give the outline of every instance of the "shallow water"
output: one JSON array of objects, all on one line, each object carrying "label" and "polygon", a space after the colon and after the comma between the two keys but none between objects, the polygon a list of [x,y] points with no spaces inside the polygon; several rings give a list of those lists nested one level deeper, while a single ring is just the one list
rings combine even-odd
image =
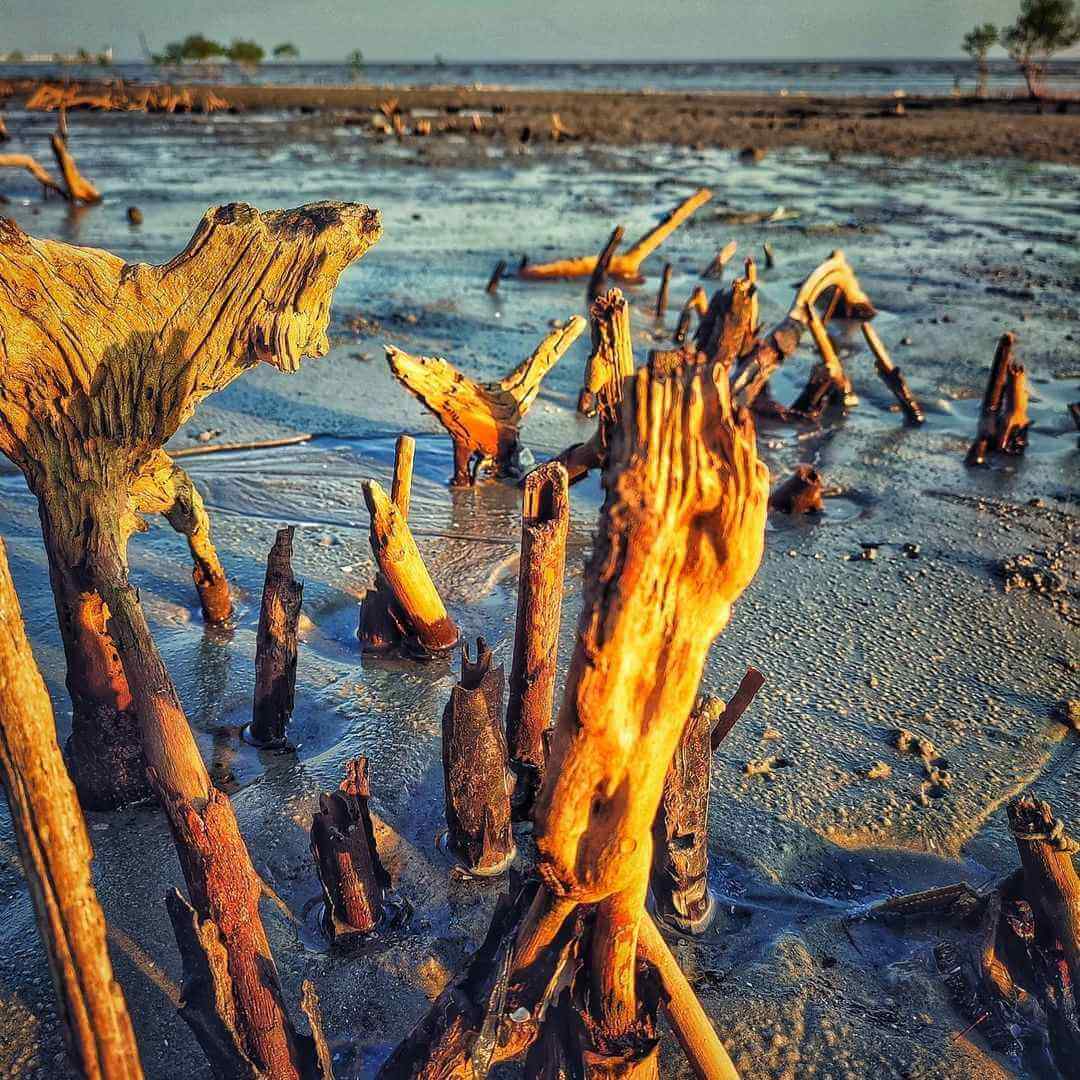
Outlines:
[{"label": "shallow water", "polygon": [[[965,59],[886,59],[856,60],[838,59],[657,62],[536,62],[367,63],[358,73],[346,64],[316,63],[270,63],[253,70],[232,65],[188,66],[181,69],[157,67],[143,63],[122,63],[109,67],[44,64],[0,64],[0,78],[45,77],[84,80],[119,77],[128,81],[247,82],[289,85],[341,85],[353,81],[382,86],[494,86],[526,89],[582,90],[720,91],[749,93],[888,94],[900,90],[910,94],[946,95],[959,85],[969,89],[974,80],[973,64]],[[995,93],[1026,94],[1026,88],[1015,64],[1008,60],[991,60],[988,87]],[[1058,92],[1080,90],[1080,60],[1058,58],[1048,65],[1047,86]]]},{"label": "shallow water", "polygon": [[[240,602],[233,629],[208,632],[200,622],[183,541],[160,523],[131,543],[132,577],[217,781],[231,790],[257,865],[298,921],[268,906],[266,916],[289,994],[305,974],[318,983],[342,1075],[366,1075],[478,940],[499,884],[457,883],[432,842],[442,820],[438,728],[457,664],[361,660],[355,641],[357,599],[373,578],[360,479],[388,482],[397,432],[418,435],[411,517],[420,546],[465,636],[484,635],[509,668],[516,588],[519,493],[508,483],[450,492],[451,448],[435,422],[389,378],[381,343],[449,357],[474,376],[494,379],[523,358],[556,320],[584,310],[584,283],[484,285],[495,260],[596,251],[617,221],[634,237],[698,184],[715,196],[648,264],[649,283],[631,293],[637,358],[666,343],[680,304],[715,251],[733,236],[746,255],[771,242],[778,265],[760,273],[763,320],[779,319],[804,273],[842,246],[880,312],[876,326],[928,412],[925,428],[904,428],[856,333],[843,340],[860,405],[813,427],[760,426],[761,452],[779,480],[798,462],[815,463],[835,494],[820,521],[771,520],[765,564],[712,653],[703,687],[727,695],[751,662],[768,674],[765,691],[716,756],[713,883],[721,895],[754,899],[756,916],[725,915],[705,939],[679,953],[749,1076],[786,1076],[793,1044],[801,1068],[869,1075],[879,1061],[941,1065],[940,1076],[998,1075],[974,1070],[940,985],[879,982],[886,963],[914,964],[925,975],[925,940],[866,935],[867,960],[819,920],[857,901],[959,877],[982,881],[1014,865],[1000,804],[1029,783],[1077,830],[1075,740],[1049,718],[1054,703],[1077,692],[1077,438],[1064,407],[1080,397],[1076,170],[1006,162],[834,161],[792,150],[744,167],[730,153],[663,148],[512,150],[460,141],[386,147],[355,129],[279,117],[75,116],[71,147],[107,202],[83,212],[44,202],[23,178],[5,176],[6,212],[32,234],[109,248],[132,260],[163,262],[182,248],[206,206],[241,199],[266,208],[328,198],[365,201],[383,210],[385,239],[343,277],[335,298],[331,354],[291,378],[260,368],[204,404],[174,446],[313,433],[304,445],[185,458],[212,514],[218,547]],[[99,882],[144,1053],[162,1076],[200,1076],[199,1052],[160,994],[143,954],[174,980],[179,968],[160,896],[179,876],[158,814],[91,815]],[[318,891],[305,843],[317,792],[336,786],[348,756],[369,756],[381,834],[400,892],[418,909],[409,931],[389,931],[350,960],[317,948],[301,923]],[[297,524],[295,566],[306,587],[292,755],[260,753],[237,737],[250,712],[254,643],[266,550],[282,523]],[[6,812],[0,815],[0,1013],[44,1010],[10,1045],[42,1038],[38,1066],[56,1075],[48,985]],[[62,736],[71,721],[35,508],[20,476],[0,465],[0,520],[32,640],[52,694]],[[1011,327],[1032,381],[1032,442],[1025,459],[970,472],[962,464],[995,340]],[[539,460],[590,434],[574,410],[587,344],[580,340],[549,377],[524,427],[525,442]],[[1029,591],[1003,594],[996,573],[1002,557],[1071,541],[1070,612]],[[560,663],[572,649],[583,561],[602,495],[594,478],[574,488]],[[923,806],[921,764],[891,747],[889,731],[902,725],[932,736],[955,777],[945,796]],[[884,1043],[850,1001],[920,994],[935,1025],[909,1024]],[[838,1001],[807,1003],[805,964],[840,956]],[[43,145],[54,119],[11,112],[8,126],[24,146]],[[675,266],[666,331],[650,315],[663,258]],[[783,206],[797,215],[774,225],[727,225],[723,215]],[[808,371],[806,351],[775,379],[776,397],[791,401]],[[743,775],[744,763],[773,754],[792,762],[770,781]],[[868,782],[863,771],[877,759],[892,765],[889,780]],[[763,1024],[784,1032],[782,1049],[766,1043]],[[146,214],[141,228],[126,224],[130,204]],[[850,558],[876,543],[875,561]]]}]

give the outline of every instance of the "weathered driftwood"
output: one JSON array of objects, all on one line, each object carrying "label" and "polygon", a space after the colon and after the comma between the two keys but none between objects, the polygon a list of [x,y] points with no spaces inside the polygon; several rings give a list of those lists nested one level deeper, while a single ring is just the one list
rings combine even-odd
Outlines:
[{"label": "weathered driftwood", "polygon": [[[750,407],[764,390],[773,373],[795,352],[804,333],[816,318],[821,324],[828,320],[817,315],[815,307],[823,298],[829,303],[828,314],[835,310],[845,317],[867,322],[877,314],[841,251],[834,251],[828,259],[813,270],[801,284],[791,308],[785,318],[764,335],[760,335],[738,365],[731,386],[733,400],[738,404]],[[836,376],[835,368],[826,373]]]},{"label": "weathered driftwood", "polygon": [[254,701],[249,735],[253,742],[263,747],[277,747],[286,745],[286,731],[294,706],[298,643],[298,630],[304,584],[295,579],[292,568],[294,526],[289,526],[278,531],[268,556],[256,643]]},{"label": "weathered driftwood", "polygon": [[131,533],[143,527],[142,514],[173,508],[175,490],[165,490],[173,473],[161,448],[205,396],[223,387],[257,361],[295,372],[302,356],[325,353],[330,294],[342,270],[375,242],[381,232],[377,214],[367,207],[328,203],[264,214],[239,204],[208,211],[187,249],[165,266],[130,265],[103,251],[32,239],[8,222],[0,223],[0,276],[15,286],[0,293],[0,450],[20,467],[37,498],[74,703],[72,775],[86,804],[108,806],[148,795],[139,759],[147,741],[136,736],[127,656],[117,650],[105,622],[99,567],[107,560],[112,588],[126,585],[125,552]]},{"label": "weathered driftwood", "polygon": [[655,315],[657,319],[663,319],[666,313],[668,304],[671,277],[672,273],[672,264],[669,262],[664,265],[655,308]]},{"label": "weathered driftwood", "polygon": [[658,918],[685,933],[701,934],[711,923],[716,907],[708,889],[708,815],[712,755],[754,698],[765,679],[756,669],[750,667],[728,705],[711,695],[700,698],[691,713],[667,771],[661,800],[653,827],[653,859],[650,886]]},{"label": "weathered driftwood", "polygon": [[604,247],[597,258],[591,275],[587,291],[587,303],[590,307],[599,296],[606,282],[611,263],[619,246],[621,245],[624,235],[624,228],[620,225],[615,227]]},{"label": "weathered driftwood", "polygon": [[525,480],[522,513],[522,531],[515,639],[509,687],[506,727],[510,764],[516,778],[513,809],[515,818],[529,819],[543,779],[546,756],[545,740],[552,718],[569,515],[568,479],[566,470],[559,462],[549,462],[530,473]]},{"label": "weathered driftwood", "polygon": [[[389,651],[402,645],[409,633],[406,617],[397,606],[388,584],[381,571],[376,574],[375,583],[365,594],[361,601],[358,635],[363,651],[377,654]],[[400,435],[396,441],[394,470],[392,478],[391,499],[407,524],[410,502],[415,440],[408,435]]]},{"label": "weathered driftwood", "polygon": [[820,363],[814,367],[807,385],[792,406],[792,410],[810,418],[815,418],[830,405],[835,404],[847,407],[858,403],[849,378],[841,363],[824,322],[813,304],[807,304],[806,310],[810,332],[820,357]]},{"label": "weathered driftwood", "polygon": [[51,137],[51,146],[66,187],[70,201],[76,205],[91,205],[102,201],[102,195],[80,172],[67,146],[66,133],[56,132]]},{"label": "weathered driftwood", "polygon": [[6,122],[1,114],[0,116],[0,143],[7,141],[11,138],[7,129]]},{"label": "weathered driftwood", "polygon": [[908,422],[921,426],[925,421],[925,416],[918,402],[914,397],[899,367],[893,363],[884,345],[872,325],[867,322],[862,322],[861,329],[865,340],[875,359],[875,366],[878,374],[895,397]]},{"label": "weathered driftwood", "polygon": [[1024,368],[1014,358],[1015,334],[1007,333],[1000,339],[992,365],[980,412],[978,433],[968,452],[966,463],[970,465],[984,465],[988,452],[995,452],[1013,455],[1022,454],[1027,447],[1027,433],[1030,423],[1027,411],[1029,396]]},{"label": "weathered driftwood", "polygon": [[63,185],[52,176],[33,156],[23,153],[5,153],[0,155],[0,168],[10,168],[25,169],[41,184],[44,192],[53,191],[67,199],[67,192]]},{"label": "weathered driftwood", "polygon": [[730,287],[716,292],[700,322],[695,336],[694,347],[713,362],[719,362],[730,369],[736,360],[745,355],[753,343],[757,325],[758,309],[755,266],[752,260],[747,260],[746,276],[735,280]]},{"label": "weathered driftwood", "polygon": [[364,481],[363,492],[370,518],[370,542],[382,579],[393,599],[392,613],[401,620],[402,630],[412,652],[422,655],[440,653],[452,648],[460,638],[457,626],[450,617],[423,561],[404,517],[376,481]]},{"label": "weathered driftwood", "polygon": [[467,486],[474,482],[473,462],[500,475],[508,475],[515,471],[521,421],[538,394],[541,381],[585,328],[585,320],[575,315],[563,326],[550,333],[524,362],[497,382],[482,384],[470,379],[444,359],[412,356],[392,346],[385,346],[392,374],[439,419],[453,440],[455,468],[452,485]]},{"label": "weathered driftwood", "polygon": [[26,101],[25,107],[30,111],[74,110],[164,112],[198,112],[207,113],[230,108],[229,102],[210,89],[183,88],[178,91],[167,85],[127,87],[119,80],[107,85],[86,90],[76,83],[55,84],[42,83]]},{"label": "weathered driftwood", "polygon": [[700,276],[705,279],[721,279],[725,268],[737,251],[737,242],[732,240],[719,250],[710,263],[705,267]]},{"label": "weathered driftwood", "polygon": [[[638,282],[642,280],[640,268],[645,259],[674,231],[711,197],[711,191],[703,188],[695,192],[676,207],[656,226],[639,239],[624,252],[612,258],[609,270],[610,276],[629,282]],[[519,277],[529,280],[586,277],[591,275],[596,267],[597,256],[588,256],[545,263],[530,263],[522,266],[518,271]]]},{"label": "weathered driftwood", "polygon": [[817,513],[823,511],[822,483],[819,473],[812,465],[803,464],[796,467],[791,476],[774,490],[769,499],[769,507],[785,514]]},{"label": "weathered driftwood", "polygon": [[507,744],[502,722],[504,678],[503,667],[492,668],[492,653],[480,637],[475,660],[469,658],[467,644],[462,647],[462,671],[459,683],[453,687],[443,715],[442,742],[448,849],[460,859],[469,872],[478,876],[493,876],[505,872],[517,854],[511,826],[511,796],[514,778],[509,766]]},{"label": "weathered driftwood", "polygon": [[775,268],[775,253],[772,245],[768,242],[764,242],[762,246],[765,262],[766,269],[771,269]]},{"label": "weathered driftwood", "polygon": [[368,802],[370,791],[367,759],[363,756],[346,762],[346,776],[337,792],[320,795],[320,808],[313,818],[310,834],[310,843],[325,901],[324,927],[333,939],[369,933],[383,920],[385,894],[391,882],[378,854]]},{"label": "weathered driftwood", "polygon": [[613,289],[598,299],[590,306],[590,322],[592,345],[585,369],[584,383],[578,399],[578,410],[587,417],[603,410],[610,415],[620,397],[622,380],[633,373],[634,367],[629,305],[619,289]]},{"label": "weathered driftwood", "polygon": [[92,848],[77,798],[59,749],[51,703],[25,633],[20,607],[8,565],[4,543],[0,539],[0,772],[39,931],[47,952],[66,1045],[79,1074],[91,1080],[139,1080],[142,1076],[138,1050],[121,988],[115,981],[107,947],[105,922],[91,875]]}]

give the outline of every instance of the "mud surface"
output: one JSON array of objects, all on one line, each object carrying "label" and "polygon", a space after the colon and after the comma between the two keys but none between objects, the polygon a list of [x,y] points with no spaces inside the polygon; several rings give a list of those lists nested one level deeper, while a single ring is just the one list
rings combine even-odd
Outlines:
[{"label": "mud surface", "polygon": [[[553,113],[558,115],[562,141],[611,146],[632,146],[644,143],[702,148],[765,149],[799,146],[832,154],[870,153],[895,158],[928,157],[958,159],[982,156],[1068,163],[1080,163],[1080,98],[1074,93],[1038,106],[1020,97],[869,97],[687,92],[641,92],[333,86],[216,85],[193,88],[199,93],[209,88],[236,110],[257,113],[285,110],[311,118],[322,117],[372,132],[382,130],[381,104],[396,101],[407,133],[416,131],[418,121],[430,126],[429,139],[462,135],[507,146],[548,142],[553,138]],[[35,84],[20,84],[19,98]]]},{"label": "mud surface", "polygon": [[[161,262],[181,249],[206,206],[242,198],[264,208],[327,198],[363,200],[383,209],[385,240],[344,277],[334,305],[332,353],[291,378],[261,367],[204,404],[174,442],[180,448],[309,432],[304,445],[186,459],[213,517],[218,547],[240,601],[233,629],[202,627],[183,540],[159,524],[131,544],[131,573],[215,778],[230,791],[256,864],[279,899],[263,912],[291,1002],[304,976],[317,983],[340,1077],[369,1075],[479,941],[500,884],[456,881],[434,843],[443,814],[438,722],[455,676],[450,665],[361,660],[354,640],[358,598],[373,578],[360,480],[388,482],[396,433],[418,435],[412,519],[419,544],[465,636],[482,633],[507,667],[513,641],[519,492],[509,484],[449,492],[450,446],[434,421],[389,378],[381,344],[450,357],[475,377],[495,378],[528,354],[550,322],[584,310],[584,283],[503,282],[494,298],[483,289],[495,260],[596,252],[618,221],[634,236],[700,183],[715,197],[646,264],[647,284],[632,290],[636,356],[669,340],[680,303],[717,249],[734,237],[745,256],[770,241],[777,266],[762,272],[762,318],[772,323],[791,301],[793,285],[833,248],[842,246],[881,313],[875,325],[928,413],[924,428],[905,428],[855,331],[842,340],[860,404],[813,427],[760,426],[759,440],[776,481],[801,462],[818,468],[830,493],[820,519],[771,518],[765,563],[710,656],[703,689],[729,696],[749,663],[766,672],[767,686],[715,756],[710,881],[722,903],[713,929],[675,949],[746,1078],[1046,1076],[1036,1052],[998,1053],[954,1004],[931,951],[941,940],[967,948],[972,930],[944,919],[890,926],[856,917],[867,901],[962,879],[981,886],[1017,865],[1003,803],[1025,788],[1051,801],[1073,835],[1080,833],[1078,736],[1056,717],[1080,685],[1077,439],[1065,406],[1080,397],[1076,173],[1065,167],[985,160],[889,162],[784,148],[749,166],[721,148],[515,144],[508,140],[374,141],[350,125],[264,113],[233,117],[72,116],[72,150],[107,202],[83,213],[40,199],[28,180],[5,176],[6,212],[33,234],[110,248],[133,260]],[[146,809],[90,817],[98,884],[149,1076],[184,1079],[208,1074],[197,1045],[170,1005],[180,970],[162,896],[182,880],[161,814]],[[399,893],[416,907],[410,927],[382,932],[349,956],[328,951],[315,930],[316,879],[306,841],[312,811],[354,754],[369,755],[380,846]],[[0,1073],[65,1076],[47,971],[5,810],[0,816]],[[259,589],[275,528],[296,523],[296,570],[306,583],[292,754],[263,754],[238,739],[250,714]],[[54,699],[61,737],[71,722],[35,504],[19,475],[0,465],[0,521],[36,653]],[[1033,386],[1028,455],[971,471],[962,465],[996,338],[1012,328]],[[548,378],[523,430],[539,460],[590,433],[573,411],[586,350],[581,341]],[[559,675],[571,651],[584,559],[601,496],[593,479],[574,488]],[[8,114],[20,147],[45,145],[52,116]],[[650,315],[663,260],[673,262],[672,311],[662,327]],[[776,379],[777,398],[790,402],[810,369],[805,350]],[[1016,587],[1011,576],[1032,568],[1054,575],[1061,588]],[[664,1076],[686,1075],[679,1050],[667,1039]],[[146,224],[129,227],[125,209],[140,205]],[[742,222],[787,208],[773,225]],[[772,768],[752,776],[743,766],[771,758]]]}]

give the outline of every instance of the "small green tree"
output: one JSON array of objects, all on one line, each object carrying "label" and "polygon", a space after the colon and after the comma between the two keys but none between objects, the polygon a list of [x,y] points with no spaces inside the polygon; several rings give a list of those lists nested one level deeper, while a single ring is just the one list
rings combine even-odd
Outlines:
[{"label": "small green tree", "polygon": [[964,51],[975,61],[977,70],[977,97],[986,97],[989,71],[987,60],[987,53],[999,40],[999,33],[997,27],[991,23],[985,23],[975,27],[965,35],[962,45]]},{"label": "small green tree", "polygon": [[1075,12],[1075,0],[1021,0],[1020,13],[1015,23],[1002,32],[1002,42],[1023,73],[1031,97],[1037,99],[1041,96],[1046,61],[1055,53],[1068,48],[1080,41],[1080,21]]},{"label": "small green tree", "polygon": [[24,55],[21,50],[16,49],[7,54],[7,61],[14,63],[20,63],[24,61]]},{"label": "small green tree", "polygon": [[[187,36],[179,46],[179,53],[182,61],[206,61],[225,55],[225,50],[221,44],[200,34],[196,34]],[[166,49],[166,55],[170,55],[173,45],[169,45]]]},{"label": "small green tree", "polygon": [[236,63],[253,66],[258,65],[264,59],[265,53],[262,47],[252,41],[235,39],[230,46],[227,54],[229,59]]},{"label": "small green tree", "polygon": [[279,60],[290,59],[295,59],[299,57],[299,49],[293,44],[288,42],[277,45],[273,50],[273,54],[274,58]]},{"label": "small green tree", "polygon": [[347,56],[346,61],[352,69],[354,79],[358,79],[363,67],[364,59],[362,51],[356,48]]}]

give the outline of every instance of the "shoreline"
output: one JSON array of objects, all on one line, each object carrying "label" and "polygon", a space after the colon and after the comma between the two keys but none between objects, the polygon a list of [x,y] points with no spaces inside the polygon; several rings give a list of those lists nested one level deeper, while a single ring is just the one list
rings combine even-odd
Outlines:
[{"label": "shoreline", "polygon": [[[377,129],[380,105],[393,101],[402,118],[405,138],[456,135],[520,142],[565,141],[598,145],[656,145],[765,150],[797,146],[839,155],[872,154],[890,158],[1006,158],[1067,164],[1080,164],[1080,99],[1061,96],[1041,103],[1018,97],[859,96],[755,94],[724,91],[682,91],[538,90],[456,87],[434,87],[193,84],[155,84],[199,96],[214,95],[232,112],[283,112],[332,117],[336,122]],[[30,79],[8,81],[9,99],[22,103],[43,81]],[[81,83],[85,91],[106,90],[107,84]],[[427,120],[422,135],[414,130],[414,121]],[[481,118],[474,130],[473,113]]]}]

